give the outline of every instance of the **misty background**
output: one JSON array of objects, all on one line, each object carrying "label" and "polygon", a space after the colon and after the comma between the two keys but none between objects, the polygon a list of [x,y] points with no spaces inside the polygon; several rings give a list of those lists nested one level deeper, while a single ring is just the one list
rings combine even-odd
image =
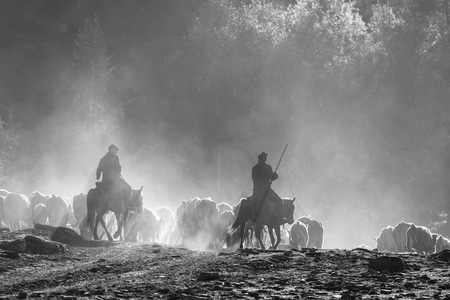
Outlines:
[{"label": "misty background", "polygon": [[285,144],[289,144],[278,171],[280,178],[271,185],[283,197],[297,197],[296,218],[307,214],[324,224],[324,248],[351,248],[363,243],[375,247],[375,238],[383,227],[405,221],[428,226],[434,231],[449,237],[449,194],[450,56],[448,0],[358,1],[324,0],[240,0],[171,0],[94,0],[5,0],[0,3],[0,188],[29,195],[33,191],[70,197],[94,187],[97,164],[111,143],[118,145],[124,178],[134,187],[144,186],[145,207],[153,208],[165,205],[175,210],[181,201],[197,197],[233,204],[252,193],[251,169],[261,151],[269,153],[268,162],[275,169]]}]

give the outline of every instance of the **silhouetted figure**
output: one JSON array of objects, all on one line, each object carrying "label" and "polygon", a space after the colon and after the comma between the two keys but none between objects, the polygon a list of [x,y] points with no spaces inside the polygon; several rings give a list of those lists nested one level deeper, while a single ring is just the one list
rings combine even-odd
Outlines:
[{"label": "silhouetted figure", "polygon": [[282,209],[283,202],[279,195],[271,188],[271,184],[274,180],[278,179],[278,175],[276,171],[274,172],[270,165],[266,163],[268,154],[265,152],[263,152],[258,155],[258,163],[252,168],[253,190],[252,200],[259,204],[258,206],[262,205],[263,201],[270,201],[270,203],[274,205],[272,212],[274,216],[278,217]]},{"label": "silhouetted figure", "polygon": [[117,153],[119,149],[116,145],[112,144],[108,147],[108,151],[100,160],[97,170],[96,175],[96,179],[98,180],[102,178],[101,184],[101,188],[104,193],[110,191],[114,188],[118,188],[122,186],[121,167]]}]

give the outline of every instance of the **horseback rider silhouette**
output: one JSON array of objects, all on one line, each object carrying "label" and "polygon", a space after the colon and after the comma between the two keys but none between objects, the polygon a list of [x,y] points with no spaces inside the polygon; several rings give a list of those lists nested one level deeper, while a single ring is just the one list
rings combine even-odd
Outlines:
[{"label": "horseback rider silhouette", "polygon": [[121,167],[117,153],[119,149],[116,145],[112,144],[108,147],[108,151],[100,160],[97,170],[96,175],[96,179],[99,180],[101,176],[102,180],[100,186],[103,194],[110,192],[123,190],[124,183],[126,184],[121,174]]},{"label": "horseback rider silhouette", "polygon": [[[110,241],[120,236],[121,240],[129,238],[129,230],[126,225],[131,214],[141,214],[142,210],[142,192],[143,186],[139,189],[133,189],[123,178],[121,174],[122,169],[120,163],[119,158],[117,154],[119,149],[116,145],[112,144],[108,147],[108,151],[100,160],[96,173],[96,187],[89,190],[86,198],[87,204],[87,214],[86,221],[94,235],[94,239],[99,239],[97,232],[98,223],[102,225]],[[117,231],[111,236],[102,217],[108,212],[113,212],[117,223]],[[101,177],[102,181],[98,181]]]},{"label": "horseback rider silhouette", "polygon": [[253,190],[253,194],[251,197],[258,207],[262,205],[264,201],[268,200],[271,208],[271,212],[274,216],[278,218],[283,206],[283,202],[280,196],[271,188],[271,184],[274,180],[278,179],[278,173],[272,169],[270,165],[266,163],[268,154],[265,152],[263,152],[258,155],[258,162],[252,169]]}]

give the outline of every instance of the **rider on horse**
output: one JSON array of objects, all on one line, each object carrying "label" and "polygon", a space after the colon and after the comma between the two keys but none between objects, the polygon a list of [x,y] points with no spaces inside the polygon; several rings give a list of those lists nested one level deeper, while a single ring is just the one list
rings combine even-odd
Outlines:
[{"label": "rider on horse", "polygon": [[100,160],[97,170],[96,175],[96,179],[98,180],[102,177],[101,185],[101,189],[103,193],[111,192],[117,189],[122,191],[124,184],[126,184],[121,174],[121,167],[117,153],[119,149],[116,145],[112,144],[108,147],[108,151]]},{"label": "rider on horse", "polygon": [[258,155],[258,163],[252,168],[253,190],[253,194],[251,197],[254,202],[258,204],[258,208],[262,206],[264,201],[268,200],[271,208],[271,212],[274,216],[278,218],[280,213],[282,209],[283,202],[280,196],[271,188],[271,184],[274,180],[278,179],[278,173],[273,171],[272,167],[266,163],[268,154],[265,152],[263,152]]}]

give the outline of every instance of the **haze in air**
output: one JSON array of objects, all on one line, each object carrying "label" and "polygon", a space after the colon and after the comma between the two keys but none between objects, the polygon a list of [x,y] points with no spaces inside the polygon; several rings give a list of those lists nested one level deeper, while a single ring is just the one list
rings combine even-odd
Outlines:
[{"label": "haze in air", "polygon": [[268,161],[275,169],[285,144],[289,144],[278,171],[281,176],[272,186],[283,197],[297,197],[296,217],[308,214],[325,225],[325,248],[351,248],[363,243],[375,247],[373,239],[387,225],[393,226],[402,220],[428,226],[438,232],[448,215],[448,90],[446,86],[448,71],[446,46],[447,26],[441,2],[393,3],[326,1],[132,1],[60,1],[2,1],[0,117],[1,125],[0,187],[28,194],[36,190],[70,197],[94,187],[97,164],[111,143],[117,144],[125,178],[133,187],[144,186],[145,206],[154,208],[165,204],[175,210],[182,200],[210,197],[217,202],[234,203],[252,193],[251,170],[261,150],[269,153]]}]

